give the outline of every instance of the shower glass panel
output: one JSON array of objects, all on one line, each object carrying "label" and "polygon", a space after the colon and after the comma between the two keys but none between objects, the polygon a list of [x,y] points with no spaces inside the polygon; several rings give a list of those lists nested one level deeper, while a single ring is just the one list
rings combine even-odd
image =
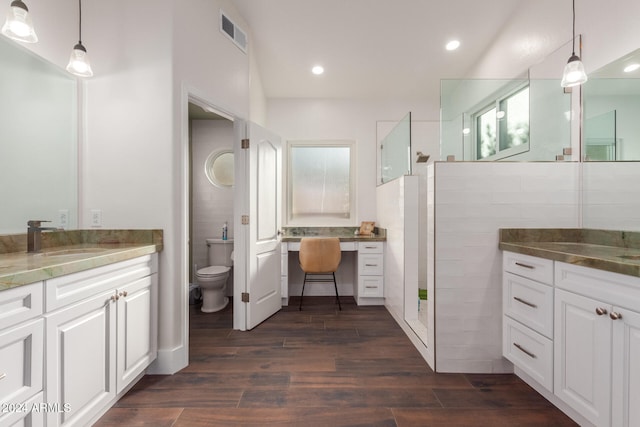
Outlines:
[{"label": "shower glass panel", "polygon": [[383,184],[404,175],[411,175],[411,113],[409,112],[390,132],[381,142],[381,183]]},{"label": "shower glass panel", "polygon": [[616,110],[605,113],[586,119],[584,124],[585,134],[585,161],[616,161]]}]

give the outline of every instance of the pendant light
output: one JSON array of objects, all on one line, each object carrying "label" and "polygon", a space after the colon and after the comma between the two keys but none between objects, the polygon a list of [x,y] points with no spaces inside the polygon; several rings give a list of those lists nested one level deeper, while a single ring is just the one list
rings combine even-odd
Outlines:
[{"label": "pendant light", "polygon": [[28,12],[27,6],[20,0],[15,0],[11,2],[9,13],[8,11],[6,19],[1,31],[4,35],[14,40],[29,43],[36,43],[38,38],[34,30],[31,18]]},{"label": "pendant light", "polygon": [[86,49],[82,44],[81,38],[82,24],[82,19],[81,0],[79,0],[79,41],[74,47],[71,54],[69,62],[66,68],[72,74],[82,77],[91,77],[93,75]]},{"label": "pendant light", "polygon": [[565,67],[561,83],[561,87],[571,87],[583,84],[588,80],[582,61],[575,53],[575,0],[573,0],[573,23],[572,54]]}]

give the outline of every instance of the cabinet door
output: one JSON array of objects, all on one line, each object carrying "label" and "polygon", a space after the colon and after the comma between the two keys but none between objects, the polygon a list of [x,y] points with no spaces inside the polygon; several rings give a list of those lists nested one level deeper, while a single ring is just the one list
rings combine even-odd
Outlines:
[{"label": "cabinet door", "polygon": [[117,393],[121,392],[134,379],[147,368],[150,363],[157,357],[157,274],[152,275],[136,281],[118,290],[118,301],[117,316],[118,320],[117,373]]},{"label": "cabinet door", "polygon": [[68,411],[52,412],[47,414],[47,426],[84,426],[115,397],[115,371],[116,303],[112,298],[116,292],[104,292],[94,297],[55,312],[46,316],[46,335],[47,353],[46,362],[47,394],[46,399],[48,404],[55,404],[59,407],[68,409]]},{"label": "cabinet door", "polygon": [[555,294],[554,357],[554,393],[565,402],[594,424],[603,427],[610,425],[611,335],[611,320],[608,315],[612,307],[592,299],[568,292],[556,289]]},{"label": "cabinet door", "polygon": [[640,426],[640,313],[614,307],[612,324],[613,328],[613,357],[612,406],[612,426],[625,427]]}]

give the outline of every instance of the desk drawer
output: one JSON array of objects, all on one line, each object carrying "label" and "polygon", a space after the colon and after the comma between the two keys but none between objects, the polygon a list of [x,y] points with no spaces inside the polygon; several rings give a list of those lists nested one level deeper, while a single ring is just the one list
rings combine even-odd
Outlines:
[{"label": "desk drawer", "polygon": [[383,242],[358,242],[358,249],[359,253],[383,253]]},{"label": "desk drawer", "polygon": [[358,275],[383,275],[383,254],[374,254],[362,253],[358,252]]},{"label": "desk drawer", "polygon": [[360,276],[358,279],[359,294],[357,295],[360,297],[384,297],[383,276]]}]

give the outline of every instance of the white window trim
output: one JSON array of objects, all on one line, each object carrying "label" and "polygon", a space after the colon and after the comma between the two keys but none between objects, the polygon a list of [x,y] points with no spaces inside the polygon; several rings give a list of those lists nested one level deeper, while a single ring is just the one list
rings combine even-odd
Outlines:
[{"label": "white window trim", "polygon": [[[357,211],[356,180],[357,175],[356,172],[357,145],[355,140],[337,139],[333,140],[293,140],[287,141],[287,147],[285,153],[286,174],[285,175],[285,188],[283,204],[284,218],[286,226],[353,226],[357,225],[356,215]],[[291,205],[292,201],[291,192],[292,191],[290,179],[291,163],[291,149],[294,147],[304,147],[304,146],[327,147],[348,147],[350,150],[350,174],[349,178],[350,182],[349,190],[350,194],[350,207],[349,218],[341,219],[337,218],[317,217],[310,216],[303,219],[299,218],[295,219],[291,217]]]}]

